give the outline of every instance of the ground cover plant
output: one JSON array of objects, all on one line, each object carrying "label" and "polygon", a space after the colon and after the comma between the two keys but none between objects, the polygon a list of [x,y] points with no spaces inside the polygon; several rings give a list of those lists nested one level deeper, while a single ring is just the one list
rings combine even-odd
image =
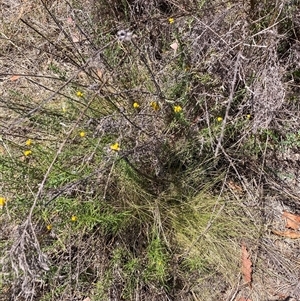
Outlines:
[{"label": "ground cover plant", "polygon": [[0,98],[0,215],[1,223],[0,300],[94,300],[296,300],[300,299],[299,278],[299,213],[299,160],[300,134],[299,121],[300,43],[300,1],[275,1],[143,0],[29,1],[7,0],[1,2],[0,41]]}]

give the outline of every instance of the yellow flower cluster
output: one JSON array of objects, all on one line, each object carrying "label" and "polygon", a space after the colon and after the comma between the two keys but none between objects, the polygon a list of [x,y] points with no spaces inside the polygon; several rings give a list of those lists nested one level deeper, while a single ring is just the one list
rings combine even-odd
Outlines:
[{"label": "yellow flower cluster", "polygon": [[170,17],[168,20],[169,24],[173,24],[174,22],[174,18]]},{"label": "yellow flower cluster", "polygon": [[31,155],[32,153],[32,151],[30,150],[25,150],[23,153],[25,157],[27,157]]},{"label": "yellow flower cluster", "polygon": [[[32,155],[32,151],[30,149],[26,149],[28,150],[23,151],[24,156],[27,157],[31,155]],[[30,147],[32,145],[32,141],[31,139],[27,139],[25,143],[26,146]]]},{"label": "yellow flower cluster", "polygon": [[73,222],[77,221],[78,217],[76,215],[72,215],[71,218],[72,223]]},{"label": "yellow flower cluster", "polygon": [[110,146],[111,150],[116,151],[120,151],[120,146],[118,142],[115,143]]},{"label": "yellow flower cluster", "polygon": [[86,136],[86,133],[84,131],[80,131],[79,134],[80,137],[82,138]]},{"label": "yellow flower cluster", "polygon": [[159,104],[157,103],[159,102],[153,101],[150,103],[150,107],[151,106],[153,110],[158,111],[160,108]]},{"label": "yellow flower cluster", "polygon": [[5,203],[6,203],[6,199],[4,197],[0,197],[0,208],[4,207]]},{"label": "yellow flower cluster", "polygon": [[135,109],[136,109],[140,107],[139,103],[135,102],[134,101],[133,106]]},{"label": "yellow flower cluster", "polygon": [[223,118],[219,116],[218,118],[217,116],[217,121],[220,122],[224,121],[223,120]]},{"label": "yellow flower cluster", "polygon": [[78,97],[83,97],[83,93],[81,91],[77,91],[76,94]]},{"label": "yellow flower cluster", "polygon": [[180,113],[182,111],[182,107],[178,105],[177,105],[173,107],[175,113]]}]

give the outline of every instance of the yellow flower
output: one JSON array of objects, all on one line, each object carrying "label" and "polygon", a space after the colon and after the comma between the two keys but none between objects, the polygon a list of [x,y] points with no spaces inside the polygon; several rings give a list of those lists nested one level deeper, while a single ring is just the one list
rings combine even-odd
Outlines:
[{"label": "yellow flower", "polygon": [[78,97],[83,97],[83,93],[81,91],[77,91],[76,94]]},{"label": "yellow flower", "polygon": [[174,22],[174,18],[171,18],[171,16],[168,20],[169,24],[173,24]]},{"label": "yellow flower", "polygon": [[118,142],[115,143],[110,146],[111,150],[118,151],[120,150],[120,147]]},{"label": "yellow flower", "polygon": [[3,207],[5,205],[6,201],[6,199],[2,197],[0,197],[0,207]]},{"label": "yellow flower", "polygon": [[32,140],[30,139],[28,139],[25,143],[25,145],[30,146],[32,144]]},{"label": "yellow flower", "polygon": [[249,115],[248,113],[246,116],[247,119],[250,119],[251,117],[250,113]]},{"label": "yellow flower", "polygon": [[25,150],[23,153],[25,157],[27,157],[31,155],[32,153],[32,151],[30,150]]},{"label": "yellow flower", "polygon": [[71,218],[72,223],[73,222],[77,221],[77,219],[78,219],[76,215],[72,215]]},{"label": "yellow flower", "polygon": [[140,105],[136,102],[134,102],[133,105],[134,108],[136,109],[140,107]]},{"label": "yellow flower", "polygon": [[49,223],[46,227],[48,231],[51,231],[52,227],[51,223],[50,225]]},{"label": "yellow flower", "polygon": [[182,111],[182,107],[178,105],[177,105],[173,107],[175,113],[180,113]]},{"label": "yellow flower", "polygon": [[158,111],[160,108],[159,104],[155,101],[152,101],[150,104],[150,106],[154,109],[152,110]]},{"label": "yellow flower", "polygon": [[224,121],[223,120],[223,118],[219,116],[218,118],[217,116],[217,121],[220,122]]},{"label": "yellow flower", "polygon": [[79,134],[79,136],[83,138],[84,137],[86,136],[86,133],[83,131],[82,130]]}]

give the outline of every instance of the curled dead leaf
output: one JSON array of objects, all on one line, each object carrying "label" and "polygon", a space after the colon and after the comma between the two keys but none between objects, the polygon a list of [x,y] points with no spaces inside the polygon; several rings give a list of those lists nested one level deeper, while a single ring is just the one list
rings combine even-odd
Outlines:
[{"label": "curled dead leaf", "polygon": [[298,215],[293,214],[285,211],[283,211],[282,218],[285,219],[286,223],[285,227],[288,228],[295,230],[299,230],[300,228],[300,216]]},{"label": "curled dead leaf", "polygon": [[280,236],[289,238],[294,239],[300,238],[300,232],[290,230],[282,231],[272,230],[272,233],[277,235]]}]

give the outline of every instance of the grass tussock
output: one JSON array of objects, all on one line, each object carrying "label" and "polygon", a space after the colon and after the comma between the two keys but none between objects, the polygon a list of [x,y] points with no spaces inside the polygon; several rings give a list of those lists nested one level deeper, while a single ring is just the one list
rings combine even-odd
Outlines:
[{"label": "grass tussock", "polygon": [[[299,1],[238,1],[234,3],[222,1],[136,1],[24,1],[8,0],[0,4],[1,93],[0,118],[0,215],[1,223],[0,300],[94,300],[243,300],[300,299],[297,277],[298,244],[285,236],[280,241],[272,230],[276,228],[284,229],[281,213],[284,209],[299,215],[299,113],[300,49]],[[241,244],[247,246],[253,264],[252,286],[244,282],[241,270]]]}]

